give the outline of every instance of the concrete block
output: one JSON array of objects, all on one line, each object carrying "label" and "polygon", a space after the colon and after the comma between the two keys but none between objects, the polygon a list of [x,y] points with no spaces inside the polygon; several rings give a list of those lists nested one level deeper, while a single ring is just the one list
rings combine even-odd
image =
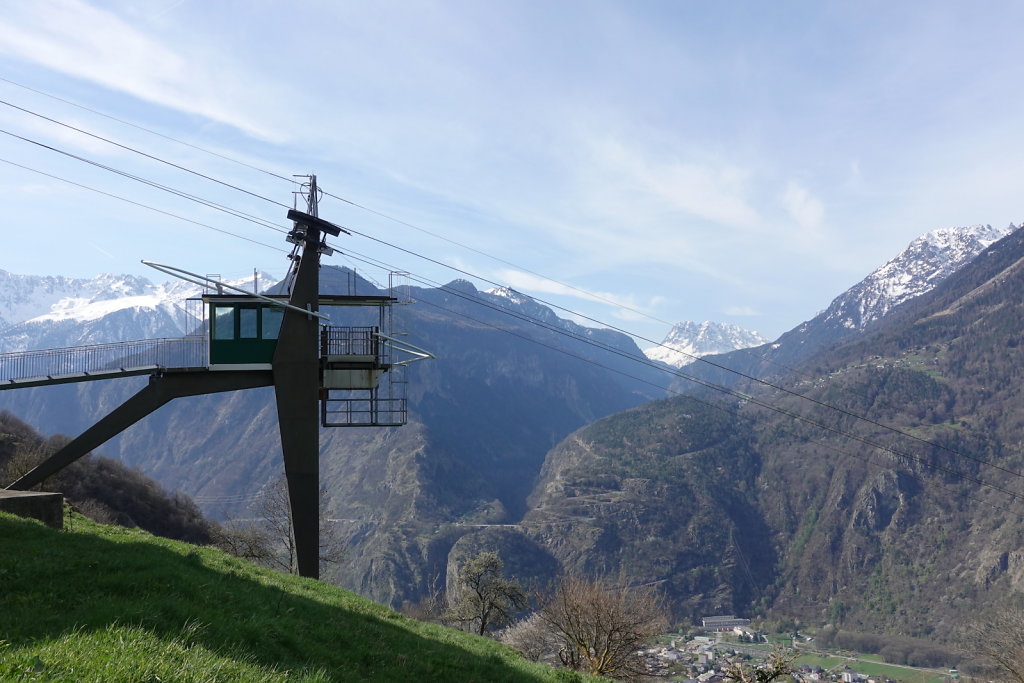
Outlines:
[{"label": "concrete block", "polygon": [[23,491],[12,491],[0,489],[0,511],[38,520],[56,529],[63,529],[63,495],[59,493]]}]

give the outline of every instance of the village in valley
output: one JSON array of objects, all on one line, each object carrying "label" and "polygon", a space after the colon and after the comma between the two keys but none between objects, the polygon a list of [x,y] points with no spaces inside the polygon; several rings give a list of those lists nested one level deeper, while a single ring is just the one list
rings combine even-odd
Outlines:
[{"label": "village in valley", "polygon": [[885,663],[880,656],[851,652],[818,650],[812,635],[796,631],[783,634],[769,634],[752,627],[751,620],[730,615],[704,617],[699,625],[685,633],[667,634],[643,653],[647,669],[654,676],[684,683],[729,683],[726,669],[731,663],[742,662],[756,667],[773,652],[783,653],[786,658],[791,658],[792,678],[799,682],[868,683],[895,683],[900,681],[918,683],[952,683],[961,679],[958,669],[932,669]]}]

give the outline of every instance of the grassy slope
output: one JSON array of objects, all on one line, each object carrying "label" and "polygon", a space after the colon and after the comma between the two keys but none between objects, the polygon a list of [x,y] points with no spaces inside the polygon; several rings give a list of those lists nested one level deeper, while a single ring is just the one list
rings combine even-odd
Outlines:
[{"label": "grassy slope", "polygon": [[33,522],[0,513],[0,680],[130,680],[134,681],[293,680],[395,680],[518,681],[565,680],[576,676],[523,660],[517,653],[493,641],[446,628],[410,620],[386,608],[332,586],[263,569],[212,549],[157,538],[141,531],[98,525],[76,516],[71,531],[58,532]]}]

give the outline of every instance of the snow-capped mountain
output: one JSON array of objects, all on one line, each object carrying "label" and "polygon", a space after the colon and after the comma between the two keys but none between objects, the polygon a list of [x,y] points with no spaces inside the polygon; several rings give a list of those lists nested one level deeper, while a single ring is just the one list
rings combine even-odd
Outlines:
[{"label": "snow-capped mountain", "polygon": [[660,346],[643,350],[645,354],[651,360],[660,361],[675,367],[681,367],[695,361],[697,357],[727,352],[766,344],[769,341],[757,333],[729,323],[721,323],[706,321],[699,323],[688,321],[675,324]]},{"label": "snow-capped mountain", "polygon": [[1016,230],[1018,226],[1012,223],[1005,228],[994,228],[989,225],[944,228],[932,231],[916,239],[900,254],[870,274],[865,279],[836,298],[820,317],[822,322],[853,330],[862,330],[900,304],[932,289],[992,244]]},{"label": "snow-capped mountain", "polygon": [[748,353],[729,353],[716,359],[717,366],[723,366],[737,372],[726,372],[717,367],[694,366],[689,373],[725,386],[732,386],[742,382],[744,376],[779,377],[822,350],[848,341],[858,336],[896,307],[933,289],[991,245],[1018,229],[1013,223],[1001,229],[985,225],[942,228],[925,234],[911,242],[901,253],[868,275],[861,281],[835,298],[827,309],[782,335],[755,355]]},{"label": "snow-capped mountain", "polygon": [[[188,325],[185,300],[200,293],[199,286],[179,280],[157,284],[139,276],[105,274],[89,279],[15,274],[0,270],[0,352],[82,345],[141,339],[181,336]],[[265,289],[277,280],[262,272],[258,277],[260,290]],[[253,278],[228,283],[250,289],[253,285]]]},{"label": "snow-capped mountain", "polygon": [[55,307],[68,307],[73,300],[85,299],[97,302],[142,294],[148,282],[140,277],[104,274],[92,279],[79,279],[60,276],[43,276],[19,275],[0,270],[0,330],[49,312]]}]

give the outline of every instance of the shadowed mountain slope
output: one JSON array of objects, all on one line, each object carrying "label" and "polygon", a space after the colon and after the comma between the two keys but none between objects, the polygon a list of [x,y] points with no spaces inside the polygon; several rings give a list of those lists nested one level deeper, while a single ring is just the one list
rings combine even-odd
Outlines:
[{"label": "shadowed mountain slope", "polygon": [[843,412],[786,393],[762,390],[747,402],[716,395],[713,406],[686,396],[652,403],[599,421],[575,433],[550,452],[519,533],[577,572],[607,574],[629,583],[657,583],[665,588],[680,619],[715,613],[796,616],[810,623],[834,623],[857,630],[883,630],[939,638],[950,637],[964,617],[1024,589],[1024,505],[1010,493],[1024,491],[1024,396],[1020,395],[1024,343],[1024,235],[1015,231],[931,291],[898,307],[855,342],[812,357],[786,387]]},{"label": "shadowed mountain slope", "polygon": [[[410,424],[402,428],[326,429],[321,432],[322,481],[328,518],[324,528],[350,544],[349,561],[335,579],[383,602],[398,604],[424,595],[434,577],[445,575],[447,553],[469,523],[515,521],[526,510],[526,500],[548,450],[570,432],[598,418],[664,395],[661,372],[630,359],[645,359],[629,337],[609,330],[592,330],[558,318],[550,310],[525,297],[477,292],[471,283],[456,281],[445,290],[412,290],[416,303],[397,309],[398,326],[409,331],[409,340],[436,354],[437,359],[415,364],[409,371]],[[259,390],[180,399],[164,407],[103,447],[102,451],[146,472],[168,487],[189,493],[211,516],[251,516],[249,505],[278,474],[282,465],[272,390]],[[0,403],[43,431],[77,434],[137,390],[145,380],[124,380],[0,392]],[[350,292],[351,273],[324,268],[322,290]],[[543,318],[548,330],[502,312]],[[607,350],[558,333],[562,331],[602,344]],[[362,279],[357,284],[359,293],[377,291]]]}]

